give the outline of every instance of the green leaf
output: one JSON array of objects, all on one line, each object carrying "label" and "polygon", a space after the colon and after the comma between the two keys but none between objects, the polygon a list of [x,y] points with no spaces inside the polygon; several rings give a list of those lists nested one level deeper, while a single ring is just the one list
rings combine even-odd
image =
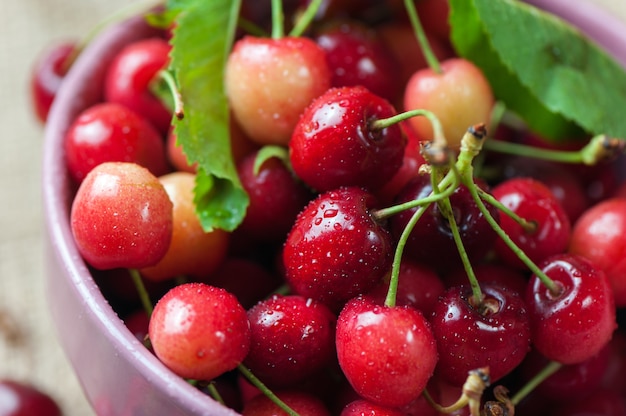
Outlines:
[{"label": "green leaf", "polygon": [[176,137],[190,162],[199,164],[195,193],[196,210],[206,231],[216,228],[232,231],[242,222],[248,203],[248,196],[241,186],[231,152],[229,128],[229,110],[223,84],[225,64],[232,45],[241,0],[171,0],[167,6],[178,13],[173,37],[170,69],[175,76],[183,100],[184,119],[174,121]]},{"label": "green leaf", "polygon": [[626,71],[606,53],[575,28],[558,18],[527,4],[514,0],[450,0],[451,12],[452,42],[460,55],[475,62],[483,71],[491,83],[497,98],[505,102],[508,108],[524,119],[532,129],[550,139],[557,140],[576,136],[583,131],[589,134],[606,134],[617,137],[626,137],[626,119],[621,112],[626,99]]}]

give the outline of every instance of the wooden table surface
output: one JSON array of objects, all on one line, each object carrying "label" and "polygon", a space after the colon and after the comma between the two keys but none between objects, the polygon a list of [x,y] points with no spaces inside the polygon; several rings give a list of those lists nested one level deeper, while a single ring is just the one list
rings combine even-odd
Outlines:
[{"label": "wooden table surface", "polygon": [[[3,38],[0,45],[0,127],[3,132],[0,141],[0,188],[2,197],[0,205],[0,378],[8,377],[31,382],[50,394],[61,403],[65,415],[88,415],[93,413],[88,405],[56,339],[55,332],[47,312],[43,283],[43,227],[40,184],[43,129],[31,113],[28,89],[29,73],[37,54],[49,43],[62,39],[79,38],[104,17],[128,4],[128,0],[31,0],[13,1],[3,0],[0,4],[0,15],[4,16],[1,33]],[[626,19],[626,0],[593,0],[614,14]]]}]

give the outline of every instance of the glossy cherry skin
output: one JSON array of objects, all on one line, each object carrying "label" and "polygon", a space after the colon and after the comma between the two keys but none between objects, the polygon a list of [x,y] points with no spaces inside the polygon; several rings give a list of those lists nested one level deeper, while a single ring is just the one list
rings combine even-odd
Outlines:
[{"label": "glossy cherry skin", "polygon": [[361,85],[373,93],[394,103],[403,86],[396,74],[399,64],[391,53],[384,40],[379,36],[375,30],[357,21],[344,20],[329,23],[322,26],[320,30],[315,36],[315,41],[324,49],[329,67],[332,72],[332,87],[340,87]]},{"label": "glossy cherry skin", "polygon": [[146,169],[134,163],[116,162],[106,162],[97,166],[89,172],[81,184],[72,203],[70,217],[71,228],[78,250],[88,264],[97,269],[130,268],[140,268],[154,265],[164,256],[170,244],[172,233],[172,212],[173,206],[166,191],[158,179]]},{"label": "glossy cherry skin", "polygon": [[[428,265],[438,271],[446,271],[459,266],[461,262],[448,220],[440,211],[437,204],[431,204],[416,224],[409,236],[403,253],[414,261]],[[471,260],[476,261],[482,259],[493,246],[497,236],[478,208],[466,187],[461,184],[450,197],[452,208],[465,250]],[[432,188],[429,175],[419,175],[410,180],[400,192],[394,202],[398,204],[426,197],[432,192]],[[390,222],[392,232],[396,239],[400,237],[410,219],[418,208],[412,208],[391,217]],[[491,214],[498,222],[499,214],[495,208],[488,206]]]},{"label": "glossy cherry skin", "polygon": [[403,411],[378,405],[369,401],[362,399],[357,399],[344,407],[340,415],[341,416],[407,416]]},{"label": "glossy cherry skin", "polygon": [[170,128],[172,116],[171,111],[150,91],[150,83],[155,80],[159,71],[166,68],[169,62],[170,44],[163,38],[154,37],[140,40],[132,43],[122,48],[110,64],[106,76],[104,84],[104,96],[106,101],[118,103],[126,106],[144,117],[152,123],[164,138]]},{"label": "glossy cherry skin", "polygon": [[[297,391],[278,391],[274,393],[294,411],[300,416],[330,416],[330,413],[322,401],[318,398],[308,393]],[[287,414],[265,395],[259,394],[244,404],[242,412],[242,416],[280,416]]]},{"label": "glossy cherry skin", "polygon": [[235,368],[246,356],[250,347],[250,328],[246,312],[234,296],[223,289],[200,283],[187,283],[172,288],[158,301],[151,316],[149,327],[149,337],[156,355],[168,368],[181,377],[199,380],[211,380],[220,375]]},{"label": "glossy cherry skin", "polygon": [[61,409],[55,400],[46,393],[35,386],[14,380],[4,379],[0,381],[0,415],[7,416],[31,416],[35,415],[58,416],[62,415]]},{"label": "glossy cherry skin", "polygon": [[336,317],[327,306],[319,302],[296,295],[288,296],[273,296],[256,304],[248,312],[251,329],[251,347],[244,363],[257,377],[270,386],[286,386],[305,379],[329,364],[335,353],[334,342]]},{"label": "glossy cherry skin", "polygon": [[[558,200],[547,186],[537,180],[527,177],[520,177],[507,180],[495,186],[492,190],[492,194],[497,200],[522,218],[533,223],[536,228],[529,232],[507,215],[502,214],[500,224],[502,228],[518,247],[536,264],[552,255],[566,252],[571,234],[571,224],[568,216]],[[494,247],[499,258],[507,264],[522,268],[526,267],[508,246],[499,238]]]},{"label": "glossy cherry skin", "polygon": [[347,302],[339,315],[337,323],[336,344],[338,361],[346,377],[357,393],[364,398],[382,406],[395,407],[405,406],[420,395],[432,375],[437,362],[437,346],[428,321],[418,310],[405,306],[388,307],[380,305],[365,297],[358,297]]},{"label": "glossy cherry skin", "polygon": [[545,357],[566,364],[574,364],[583,362],[599,352],[610,340],[617,325],[613,293],[605,273],[583,257],[569,254],[561,254],[550,257],[543,262],[540,269],[559,287],[560,293],[552,293],[534,274],[529,282],[525,298],[530,318],[533,345]]},{"label": "glossy cherry skin", "polygon": [[323,93],[330,87],[331,73],[326,63],[324,51],[312,40],[302,37],[284,37],[279,39],[261,38],[246,36],[236,42],[228,59],[225,71],[225,87],[234,117],[248,137],[257,143],[286,145],[302,112],[311,101]]},{"label": "glossy cherry skin", "polygon": [[406,141],[398,124],[381,129],[373,128],[370,124],[376,120],[388,118],[397,113],[388,101],[373,94],[363,87],[356,86],[330,89],[311,103],[304,111],[294,130],[289,146],[289,151],[292,167],[297,176],[311,187],[321,192],[335,189],[341,186],[361,186],[370,189],[379,188],[392,178],[402,165]]},{"label": "glossy cherry skin", "polygon": [[626,197],[605,200],[591,207],[583,213],[573,227],[568,251],[573,254],[579,255],[588,259],[605,272],[611,284],[613,290],[616,307],[626,307]]},{"label": "glossy cherry skin", "polygon": [[440,297],[430,318],[439,353],[439,363],[436,371],[439,376],[452,385],[461,386],[467,378],[469,371],[483,367],[489,367],[491,380],[495,382],[509,373],[521,363],[530,349],[530,325],[523,299],[518,294],[503,287],[482,283],[481,288],[485,298],[482,303],[476,304],[473,300],[470,286],[459,286],[450,288]]},{"label": "glossy cherry skin", "polygon": [[66,162],[69,172],[75,182],[80,183],[91,169],[102,162],[129,162],[136,163],[147,168],[156,176],[161,176],[170,170],[166,157],[163,139],[156,129],[144,118],[126,106],[114,103],[99,103],[85,110],[76,118],[70,126],[65,136],[64,143]]},{"label": "glossy cherry skin", "polygon": [[[440,120],[449,146],[454,149],[458,149],[461,139],[469,127],[479,123],[488,123],[495,98],[490,85],[482,72],[474,64],[467,60],[459,58],[451,58],[441,63],[442,73],[435,73],[432,69],[428,68],[417,71],[409,80],[405,88],[404,99],[404,110],[423,109],[432,111]],[[425,140],[432,140],[433,136],[431,123],[424,117],[412,117],[409,122],[417,135]]]},{"label": "glossy cherry skin", "polygon": [[255,162],[258,156],[258,152],[254,152],[242,160],[237,166],[237,171],[242,185],[250,200],[245,217],[236,232],[244,234],[246,238],[269,243],[282,242],[293,225],[298,214],[313,199],[314,194],[297,178],[293,174],[283,161],[275,157],[270,158],[264,161],[259,168],[258,172],[255,172]]},{"label": "glossy cherry skin", "polygon": [[375,206],[375,200],[371,194],[360,188],[348,187],[322,194],[310,203],[299,215],[285,242],[282,259],[285,269],[285,278],[296,294],[322,301],[334,307],[339,306],[348,299],[372,289],[390,269],[392,256],[392,244],[389,232],[373,218],[370,210]]},{"label": "glossy cherry skin", "polygon": [[181,276],[196,278],[210,275],[218,269],[226,257],[230,240],[230,234],[224,230],[217,228],[207,232],[203,228],[197,214],[194,202],[194,191],[196,184],[196,178],[194,174],[186,172],[172,172],[159,178],[173,205],[172,218],[173,224],[171,240],[167,252],[157,264],[140,270],[143,277],[155,281],[171,279]]},{"label": "glossy cherry skin", "polygon": [[31,74],[30,85],[31,101],[35,115],[40,122],[44,123],[47,119],[48,113],[53,102],[65,76],[71,64],[68,60],[75,50],[76,46],[75,42],[66,42],[57,44],[51,46],[42,52],[41,56],[36,61]]}]

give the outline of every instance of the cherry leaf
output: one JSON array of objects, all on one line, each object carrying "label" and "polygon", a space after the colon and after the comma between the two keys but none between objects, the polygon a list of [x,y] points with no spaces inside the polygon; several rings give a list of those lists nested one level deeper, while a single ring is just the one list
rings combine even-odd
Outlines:
[{"label": "cherry leaf", "polygon": [[580,31],[556,16],[517,0],[450,0],[451,13],[452,41],[458,53],[478,65],[489,79],[497,98],[503,101],[510,110],[518,114],[533,130],[549,139],[556,140],[578,136],[583,132],[590,134],[606,134],[617,137],[626,137],[626,120],[621,111],[626,95],[626,70]]},{"label": "cherry leaf", "polygon": [[223,86],[224,68],[233,40],[241,0],[175,0],[168,4],[169,10],[177,12],[171,43],[172,47],[170,68],[176,79],[183,102],[184,119],[174,121],[175,133],[178,141],[190,162],[198,164],[195,197],[196,208],[204,229],[208,231],[217,228],[233,231],[243,220],[249,200],[239,180],[230,147],[229,120],[229,109]]}]

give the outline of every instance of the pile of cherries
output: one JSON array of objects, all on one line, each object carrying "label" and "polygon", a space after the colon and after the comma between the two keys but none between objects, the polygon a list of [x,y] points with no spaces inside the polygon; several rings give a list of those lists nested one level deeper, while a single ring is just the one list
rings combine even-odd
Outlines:
[{"label": "pile of cherries", "polygon": [[[171,128],[172,110],[151,92],[150,84],[169,63],[168,32],[127,45],[109,65],[103,88],[103,101],[79,114],[64,138],[67,168],[78,189],[70,211],[71,227],[79,250],[108,300],[128,326],[169,369],[244,415],[435,415],[439,414],[626,415],[626,337],[618,322],[626,300],[626,192],[617,170],[619,155],[588,165],[550,161],[553,154],[579,156],[590,149],[621,150],[620,142],[601,136],[556,145],[514,123],[494,119],[496,101],[487,80],[473,63],[455,56],[448,39],[447,0],[419,0],[415,5],[431,49],[425,60],[415,34],[415,24],[402,1],[324,1],[310,27],[301,36],[261,36],[239,33],[225,67],[225,90],[231,107],[231,151],[241,183],[251,200],[244,221],[235,231],[203,230],[193,205],[196,165],[188,162]],[[268,28],[269,7],[253,1],[243,1],[243,17],[261,28]],[[284,2],[286,23],[296,19],[308,2]],[[48,63],[59,71],[63,66],[51,56]]]}]

